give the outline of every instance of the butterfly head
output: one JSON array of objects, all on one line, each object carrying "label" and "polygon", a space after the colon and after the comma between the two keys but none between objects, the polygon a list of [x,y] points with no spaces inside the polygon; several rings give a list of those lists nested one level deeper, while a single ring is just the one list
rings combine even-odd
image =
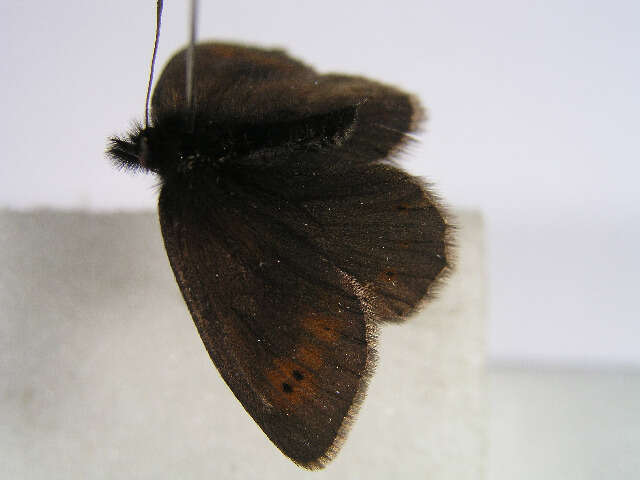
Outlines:
[{"label": "butterfly head", "polygon": [[189,177],[206,171],[219,170],[224,163],[228,142],[213,128],[207,128],[205,133],[200,127],[190,127],[187,116],[161,120],[146,128],[139,124],[135,125],[125,137],[111,137],[107,153],[118,167],[138,171],[149,171],[157,174],[164,179],[180,177]]}]

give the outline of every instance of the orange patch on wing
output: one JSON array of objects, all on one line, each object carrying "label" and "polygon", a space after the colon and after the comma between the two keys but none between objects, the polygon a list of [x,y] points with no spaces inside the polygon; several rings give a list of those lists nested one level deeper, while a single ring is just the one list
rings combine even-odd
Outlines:
[{"label": "orange patch on wing", "polygon": [[377,281],[395,286],[397,281],[398,273],[395,269],[387,267],[387,268],[378,274],[376,278]]},{"label": "orange patch on wing", "polygon": [[310,401],[313,397],[313,391],[314,387],[310,380],[314,377],[310,372],[293,359],[279,357],[273,360],[273,367],[267,371],[265,377],[273,389],[270,401],[280,408],[288,410],[294,410],[303,403]]},{"label": "orange patch on wing", "polygon": [[324,357],[321,349],[317,346],[311,343],[307,344],[301,344],[296,347],[293,355],[293,359],[302,365],[317,371],[324,363]]},{"label": "orange patch on wing", "polygon": [[339,338],[339,330],[341,326],[339,322],[336,318],[320,315],[310,315],[302,319],[302,327],[314,337],[326,343],[333,343]]},{"label": "orange patch on wing", "polygon": [[408,215],[411,213],[422,209],[432,207],[429,201],[427,198],[423,197],[424,198],[411,200],[410,203],[406,202],[399,203],[395,205],[395,209],[399,214],[404,215]]},{"label": "orange patch on wing", "polygon": [[405,203],[401,203],[401,204],[396,205],[396,209],[399,213],[404,215],[408,215],[411,208],[409,204]]},{"label": "orange patch on wing", "polygon": [[398,273],[394,270],[392,269],[388,269],[381,273],[383,274],[380,274],[384,276],[389,280],[394,280],[397,274]]}]

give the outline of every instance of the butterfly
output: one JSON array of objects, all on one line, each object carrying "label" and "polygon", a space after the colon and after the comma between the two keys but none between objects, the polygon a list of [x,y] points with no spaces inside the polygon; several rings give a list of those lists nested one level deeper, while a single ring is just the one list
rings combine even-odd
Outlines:
[{"label": "butterfly", "polygon": [[441,206],[422,181],[400,169],[394,159],[411,138],[424,116],[417,98],[393,87],[357,76],[321,74],[282,51],[219,43],[197,43],[194,49],[193,98],[185,94],[187,50],[180,51],[169,61],[157,83],[151,102],[151,123],[134,127],[125,137],[112,137],[107,153],[119,167],[156,173],[161,185],[158,203],[160,226],[171,267],[207,351],[228,386],[271,441],[296,464],[310,469],[323,467],[335,456],[361,403],[375,363],[376,334],[379,323],[403,321],[429,294],[434,284],[449,267],[447,256],[450,230]]}]

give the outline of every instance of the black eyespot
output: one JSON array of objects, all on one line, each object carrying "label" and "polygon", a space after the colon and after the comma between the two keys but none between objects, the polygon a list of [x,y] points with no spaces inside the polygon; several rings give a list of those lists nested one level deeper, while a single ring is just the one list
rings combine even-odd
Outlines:
[{"label": "black eyespot", "polygon": [[293,373],[294,378],[299,381],[303,379],[304,377],[304,376],[300,371],[296,370],[294,370]]},{"label": "black eyespot", "polygon": [[293,390],[291,386],[287,383],[282,383],[282,388],[285,393],[291,393]]}]

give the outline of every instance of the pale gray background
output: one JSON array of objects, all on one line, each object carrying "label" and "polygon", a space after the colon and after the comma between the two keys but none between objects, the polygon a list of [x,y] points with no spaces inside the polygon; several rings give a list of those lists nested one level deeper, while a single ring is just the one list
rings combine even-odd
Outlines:
[{"label": "pale gray background", "polygon": [[277,450],[244,411],[213,366],[188,313],[165,254],[155,212],[97,214],[58,211],[0,212],[0,350],[0,479],[51,480],[122,479],[219,479],[223,480],[358,479],[377,480],[419,478],[434,480],[481,480],[486,466],[487,414],[484,360],[484,250],[481,216],[458,211],[458,267],[436,298],[405,324],[381,327],[377,349],[380,357],[368,393],[342,451],[321,474],[302,471]]},{"label": "pale gray background", "polygon": [[[283,47],[323,71],[353,72],[394,83],[419,94],[431,115],[426,131],[407,164],[412,172],[428,176],[451,205],[482,208],[488,227],[490,300],[489,352],[492,360],[516,363],[549,362],[576,365],[640,365],[637,282],[640,265],[640,218],[638,116],[640,109],[638,56],[640,3],[632,1],[558,1],[554,2],[498,1],[287,1],[201,2],[200,38],[230,39]],[[156,195],[151,178],[128,176],[115,171],[103,157],[106,135],[124,131],[132,119],[141,117],[153,36],[155,4],[151,1],[72,1],[58,2],[3,1],[0,7],[1,119],[0,207],[54,206],[99,209],[154,207]],[[186,37],[186,2],[167,1],[158,61],[159,68]]]}]

